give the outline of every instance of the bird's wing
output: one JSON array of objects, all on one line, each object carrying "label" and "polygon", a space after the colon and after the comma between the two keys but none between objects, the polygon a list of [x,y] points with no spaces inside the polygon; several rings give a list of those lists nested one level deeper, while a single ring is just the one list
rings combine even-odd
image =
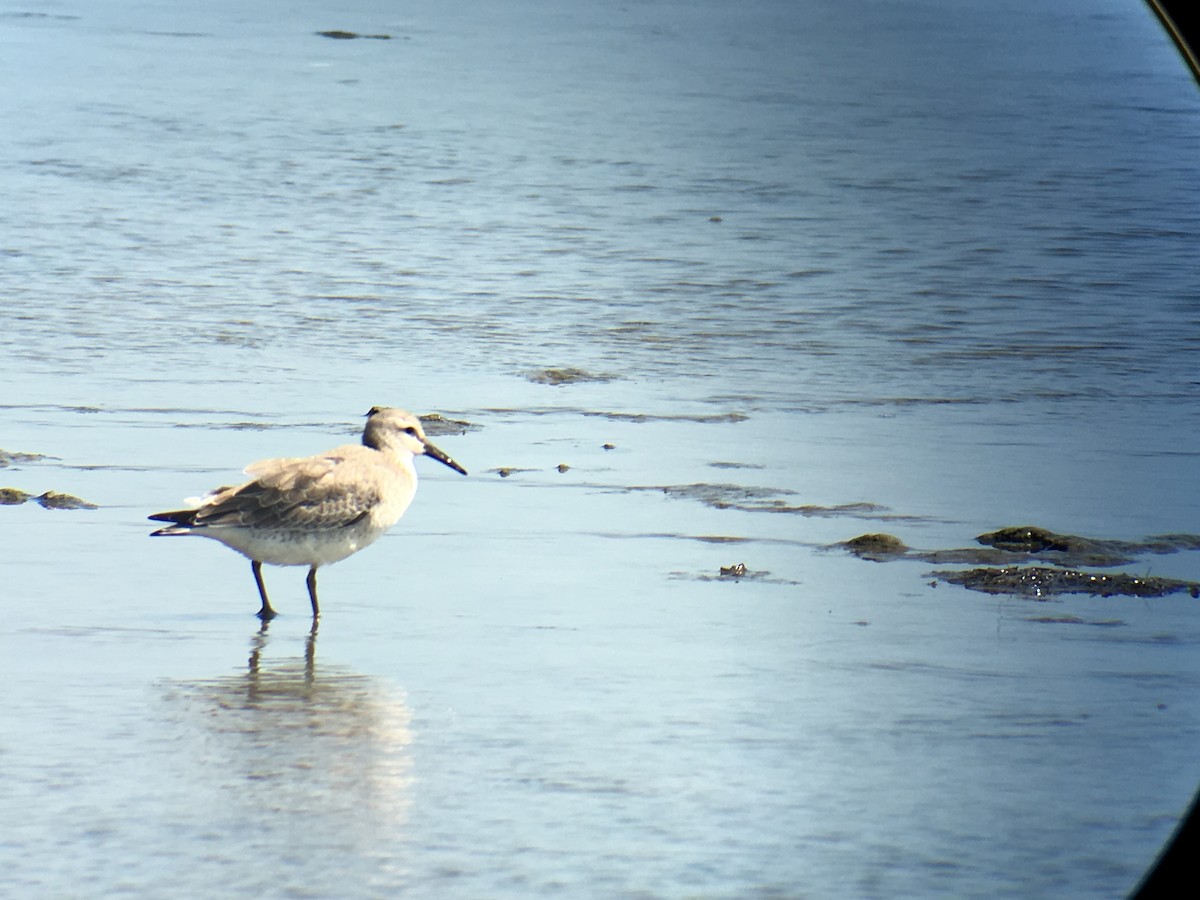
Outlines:
[{"label": "bird's wing", "polygon": [[[357,453],[332,452],[312,457],[264,460],[247,467],[246,473],[256,477],[247,483],[212,496],[195,514],[195,526],[268,528],[294,531],[327,531],[352,525],[366,516],[383,498],[383,486],[370,473],[370,468],[355,464]],[[363,448],[352,447],[353,452]]]}]

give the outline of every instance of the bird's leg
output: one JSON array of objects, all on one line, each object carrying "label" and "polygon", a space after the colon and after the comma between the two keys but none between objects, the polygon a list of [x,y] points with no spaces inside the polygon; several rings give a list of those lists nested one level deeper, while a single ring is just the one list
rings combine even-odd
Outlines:
[{"label": "bird's leg", "polygon": [[261,561],[252,560],[252,569],[260,595],[262,603],[261,608],[256,614],[260,619],[266,622],[273,618],[277,615],[275,611],[270,604],[261,571],[262,565]]},{"label": "bird's leg", "polygon": [[311,604],[313,617],[314,620],[318,619],[320,614],[317,592],[317,565],[312,565],[307,577],[307,586]]}]

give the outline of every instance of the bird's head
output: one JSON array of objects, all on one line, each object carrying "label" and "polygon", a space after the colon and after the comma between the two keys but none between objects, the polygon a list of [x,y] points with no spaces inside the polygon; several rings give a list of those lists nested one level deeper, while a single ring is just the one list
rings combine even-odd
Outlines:
[{"label": "bird's head", "polygon": [[376,406],[368,412],[362,440],[364,445],[373,449],[386,452],[404,452],[414,455],[427,455],[466,476],[466,469],[434,445],[427,439],[419,418],[413,414],[402,409]]}]

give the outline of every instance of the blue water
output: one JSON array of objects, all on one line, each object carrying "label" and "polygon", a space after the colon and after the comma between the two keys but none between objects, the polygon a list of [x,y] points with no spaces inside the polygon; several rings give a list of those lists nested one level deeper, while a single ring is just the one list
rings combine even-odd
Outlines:
[{"label": "blue water", "polygon": [[[1028,523],[1097,538],[1198,532],[1200,306],[1192,257],[1200,238],[1200,94],[1151,13],[1139,3],[713,3],[341,4],[0,3],[0,316],[0,448],[48,456],[0,470],[0,486],[70,492],[100,505],[92,512],[1,506],[0,668],[9,709],[0,732],[0,892],[23,896],[866,896],[1122,896],[1138,881],[1200,782],[1200,629],[1195,600],[1068,597],[1044,603],[933,584],[926,564],[860,562],[827,545],[875,530],[925,549],[966,546],[983,530]],[[267,571],[279,619],[259,634],[250,567],[215,544],[147,541],[144,516],[231,480],[251,459],[316,452],[352,437],[372,404],[402,405],[480,426],[436,438],[473,476],[430,470],[406,519],[374,549],[322,573],[323,622],[311,638],[301,570]],[[828,513],[802,516],[713,507],[662,486],[724,485]],[[1200,581],[1195,552],[1141,558],[1125,570]],[[552,387],[530,376],[549,367],[578,367],[597,379]],[[715,575],[734,561],[764,576],[734,584]],[[321,38],[326,28],[391,35],[391,40]]]}]

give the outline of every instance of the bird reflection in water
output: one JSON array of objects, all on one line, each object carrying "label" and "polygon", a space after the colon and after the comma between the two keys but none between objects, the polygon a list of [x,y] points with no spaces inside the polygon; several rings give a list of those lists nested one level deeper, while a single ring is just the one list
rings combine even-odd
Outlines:
[{"label": "bird reflection in water", "polygon": [[[251,678],[247,679],[249,688],[260,675],[260,665],[263,653],[268,643],[268,634],[269,622],[264,622],[251,639],[251,651],[248,663],[248,671]],[[307,685],[312,685],[315,680],[315,652],[319,621],[314,619],[305,643],[303,675],[303,682]],[[269,670],[265,675],[269,680],[272,674]],[[279,667],[275,674],[279,674],[283,667]],[[294,668],[294,662],[290,668]]]},{"label": "bird reflection in water", "polygon": [[[412,774],[410,716],[403,693],[372,677],[317,662],[317,626],[315,621],[305,640],[303,656],[271,657],[271,637],[265,622],[252,636],[247,671],[218,678],[174,685],[170,693],[185,706],[199,713],[198,765],[195,774],[207,789],[219,791],[221,807],[241,809],[239,817],[261,843],[275,847],[282,840],[294,848],[308,843],[314,833],[337,834],[343,850],[378,851],[381,843],[399,839],[410,800]],[[198,718],[188,714],[185,718],[194,726]]]}]

